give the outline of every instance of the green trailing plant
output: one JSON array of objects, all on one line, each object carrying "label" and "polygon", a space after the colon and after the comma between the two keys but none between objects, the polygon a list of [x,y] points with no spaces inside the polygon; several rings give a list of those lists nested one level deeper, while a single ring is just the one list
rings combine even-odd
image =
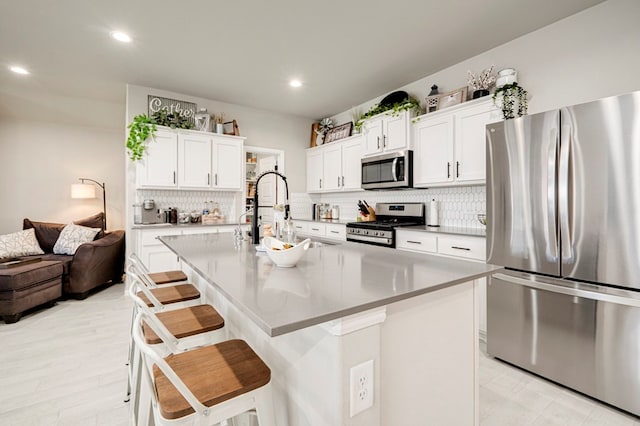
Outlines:
[{"label": "green trailing plant", "polygon": [[515,82],[511,84],[507,84],[497,88],[493,95],[493,101],[496,106],[501,109],[504,120],[512,119],[526,115],[528,108],[528,102],[527,100],[528,92]]},{"label": "green trailing plant", "polygon": [[151,117],[152,120],[155,124],[169,127],[175,129],[191,129],[195,126],[188,118],[181,114],[177,112],[169,112],[166,110],[162,109],[155,112]]},{"label": "green trailing plant", "polygon": [[149,137],[153,138],[156,130],[156,125],[152,119],[145,114],[135,115],[132,121],[128,126],[129,134],[126,144],[131,161],[136,161],[141,159],[146,148],[146,141]]},{"label": "green trailing plant", "polygon": [[424,112],[418,100],[412,97],[410,97],[402,102],[395,103],[391,105],[385,104],[386,105],[376,104],[368,111],[361,115],[360,119],[354,123],[354,128],[360,131],[366,120],[381,113],[387,113],[387,115],[398,116],[401,112],[409,110],[414,110],[418,115]]}]

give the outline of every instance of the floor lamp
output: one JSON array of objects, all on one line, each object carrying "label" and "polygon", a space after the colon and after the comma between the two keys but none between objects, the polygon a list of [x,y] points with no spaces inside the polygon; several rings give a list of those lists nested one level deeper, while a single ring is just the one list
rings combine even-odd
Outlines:
[{"label": "floor lamp", "polygon": [[[82,182],[79,184],[71,184],[71,198],[76,199],[85,199],[96,198],[96,193],[94,184],[101,188],[103,193],[103,223],[102,227],[105,232],[107,228],[106,211],[106,190],[105,183],[101,183],[95,180],[87,178],[78,178]],[[94,183],[92,184],[88,184],[84,182],[87,181]]]}]

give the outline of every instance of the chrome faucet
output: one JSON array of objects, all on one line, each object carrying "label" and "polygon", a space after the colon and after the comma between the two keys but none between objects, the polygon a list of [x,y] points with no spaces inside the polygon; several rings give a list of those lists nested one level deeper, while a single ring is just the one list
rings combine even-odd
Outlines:
[{"label": "chrome faucet", "polygon": [[257,177],[255,185],[255,190],[253,198],[253,212],[251,234],[252,232],[252,240],[253,244],[259,244],[260,239],[259,235],[258,218],[258,208],[267,206],[258,206],[258,184],[263,177],[270,174],[274,174],[280,177],[284,181],[286,193],[285,204],[285,222],[289,217],[289,212],[290,208],[289,203],[289,195],[287,179],[285,176],[277,171],[278,166],[276,165],[274,170],[265,171]]}]

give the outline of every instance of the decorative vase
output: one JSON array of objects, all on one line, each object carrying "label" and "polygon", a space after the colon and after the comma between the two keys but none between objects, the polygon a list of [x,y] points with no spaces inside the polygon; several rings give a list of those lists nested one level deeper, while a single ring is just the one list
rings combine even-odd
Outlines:
[{"label": "decorative vase", "polygon": [[478,89],[473,92],[472,99],[476,99],[489,95],[489,90],[485,89]]}]

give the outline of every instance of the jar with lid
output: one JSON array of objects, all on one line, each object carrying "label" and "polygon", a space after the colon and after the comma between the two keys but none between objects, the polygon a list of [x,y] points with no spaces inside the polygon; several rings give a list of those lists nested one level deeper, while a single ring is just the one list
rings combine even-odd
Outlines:
[{"label": "jar with lid", "polygon": [[517,82],[517,71],[513,68],[506,68],[498,72],[498,76],[496,80],[496,87],[501,87],[508,84],[512,84]]},{"label": "jar with lid", "polygon": [[336,220],[339,219],[340,215],[340,209],[338,205],[333,205],[331,212],[331,215],[332,219]]}]

